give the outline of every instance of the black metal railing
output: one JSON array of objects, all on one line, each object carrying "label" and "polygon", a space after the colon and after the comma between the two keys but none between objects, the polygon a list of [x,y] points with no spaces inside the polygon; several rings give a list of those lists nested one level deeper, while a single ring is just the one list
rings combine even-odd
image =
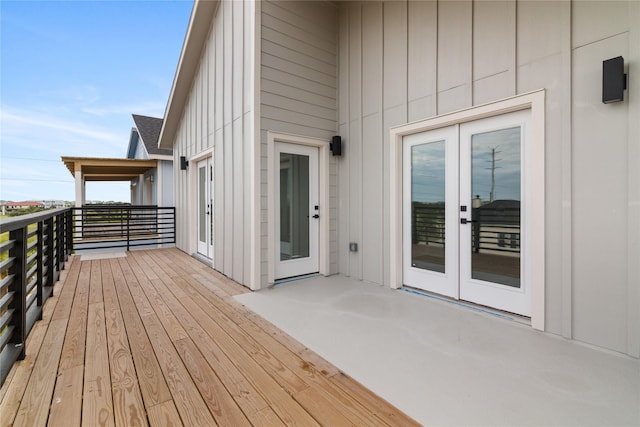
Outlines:
[{"label": "black metal railing", "polygon": [[52,293],[54,283],[58,280],[61,271],[72,249],[71,209],[56,209],[8,219],[0,220],[0,385],[4,382],[14,361],[25,359],[26,339],[35,321],[42,318],[42,309],[45,301]]},{"label": "black metal railing", "polygon": [[141,206],[119,205],[87,205],[80,208],[72,208],[72,219],[74,226],[74,249],[79,252],[120,248],[128,250],[137,247],[145,247],[175,244],[176,238],[175,232],[176,226],[175,207]]}]

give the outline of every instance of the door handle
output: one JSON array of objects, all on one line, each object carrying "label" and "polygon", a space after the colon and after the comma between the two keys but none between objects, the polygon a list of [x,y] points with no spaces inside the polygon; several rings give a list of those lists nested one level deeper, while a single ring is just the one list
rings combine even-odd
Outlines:
[{"label": "door handle", "polygon": [[311,217],[317,219],[320,217],[319,214],[316,214]]},{"label": "door handle", "polygon": [[476,220],[469,220],[465,218],[461,218],[460,221],[461,224],[475,223],[479,222]]}]

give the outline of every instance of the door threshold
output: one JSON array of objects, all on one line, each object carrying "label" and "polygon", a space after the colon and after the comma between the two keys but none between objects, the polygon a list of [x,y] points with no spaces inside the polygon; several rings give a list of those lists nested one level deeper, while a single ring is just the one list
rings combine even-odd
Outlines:
[{"label": "door threshold", "polygon": [[321,275],[317,272],[313,273],[305,274],[302,275],[285,278],[275,280],[273,286],[275,286],[286,283],[302,280],[310,278],[317,277]]},{"label": "door threshold", "polygon": [[213,267],[212,261],[214,261],[212,259],[205,256],[197,252],[192,254],[192,257],[206,265],[210,267]]},{"label": "door threshold", "polygon": [[404,286],[398,289],[412,294],[418,295],[439,301],[451,304],[495,317],[516,322],[524,325],[531,326],[531,318],[523,316],[517,314],[504,311],[462,300],[457,300],[440,295],[435,294],[422,290],[406,286]]}]

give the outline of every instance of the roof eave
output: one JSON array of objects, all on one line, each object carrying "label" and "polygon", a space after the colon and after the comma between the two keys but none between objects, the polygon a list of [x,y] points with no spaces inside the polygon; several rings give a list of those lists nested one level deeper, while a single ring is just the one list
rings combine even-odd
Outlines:
[{"label": "roof eave", "polygon": [[188,27],[167,105],[165,111],[164,119],[158,142],[158,148],[172,149],[173,141],[179,122],[200,57],[210,29],[212,19],[221,0],[195,0]]}]

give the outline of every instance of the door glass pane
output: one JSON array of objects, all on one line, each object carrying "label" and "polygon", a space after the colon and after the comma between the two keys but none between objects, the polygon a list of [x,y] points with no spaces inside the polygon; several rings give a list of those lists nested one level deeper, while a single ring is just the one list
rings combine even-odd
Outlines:
[{"label": "door glass pane", "polygon": [[445,140],[412,146],[411,151],[411,195],[412,199],[411,208],[411,229],[412,236],[411,265],[414,267],[444,273],[445,269]]},{"label": "door glass pane", "polygon": [[516,127],[472,135],[471,141],[472,171],[472,225],[471,230],[472,278],[520,288],[520,257],[521,247],[520,243],[521,215],[521,127]]},{"label": "door glass pane", "polygon": [[199,188],[198,186],[199,192],[199,242],[206,242],[206,202],[207,198],[206,191],[206,168],[201,166],[198,170]]},{"label": "door glass pane", "polygon": [[280,153],[280,248],[281,260],[286,260],[309,257],[309,156],[286,153]]}]

